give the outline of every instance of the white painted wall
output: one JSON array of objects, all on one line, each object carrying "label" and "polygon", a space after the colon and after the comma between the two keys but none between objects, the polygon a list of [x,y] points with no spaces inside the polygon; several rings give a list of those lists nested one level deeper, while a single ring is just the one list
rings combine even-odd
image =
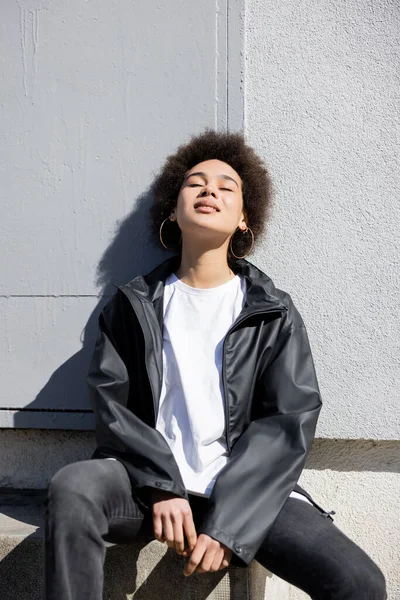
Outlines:
[{"label": "white painted wall", "polygon": [[180,143],[209,126],[223,129],[243,127],[242,0],[184,2],[180,0],[122,1],[3,0],[0,4],[0,106],[0,158],[1,204],[0,237],[2,241],[0,291],[0,335],[5,343],[0,346],[0,427],[91,428],[95,425],[90,409],[85,377],[97,330],[97,317],[109,294],[116,293],[110,283],[123,284],[166,257],[149,245],[147,221],[150,185],[166,157]]}]

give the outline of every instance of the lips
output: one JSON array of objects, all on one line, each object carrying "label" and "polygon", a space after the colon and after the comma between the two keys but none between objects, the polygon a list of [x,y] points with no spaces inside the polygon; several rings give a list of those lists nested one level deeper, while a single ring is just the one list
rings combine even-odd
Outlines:
[{"label": "lips", "polygon": [[214,211],[219,212],[219,210],[217,206],[212,202],[207,201],[203,200],[204,201],[199,201],[194,204],[194,209],[201,208],[215,209],[214,210]]}]

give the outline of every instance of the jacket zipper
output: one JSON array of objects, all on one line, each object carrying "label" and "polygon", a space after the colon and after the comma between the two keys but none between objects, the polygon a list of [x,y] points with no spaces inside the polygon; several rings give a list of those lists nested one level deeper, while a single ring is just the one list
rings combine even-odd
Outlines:
[{"label": "jacket zipper", "polygon": [[230,429],[229,424],[229,402],[227,396],[226,362],[226,342],[231,332],[241,323],[247,319],[257,314],[272,313],[281,313],[285,310],[288,310],[283,305],[282,308],[262,309],[255,310],[249,313],[235,321],[228,330],[224,338],[222,356],[222,372],[223,388],[225,411],[225,439],[228,452],[231,452],[231,445],[229,442]]},{"label": "jacket zipper", "polygon": [[[264,308],[255,310],[236,320],[228,330],[224,338],[222,356],[222,373],[225,413],[225,439],[228,452],[231,452],[231,445],[229,442],[230,429],[229,424],[229,404],[227,396],[226,363],[226,341],[231,332],[240,324],[247,319],[255,315],[260,314],[281,313],[287,309],[283,304],[281,308],[264,309]],[[148,345],[148,340],[142,318],[135,309],[129,294],[134,295],[138,301],[142,304],[142,301],[136,293],[130,289],[124,290],[117,286],[126,296],[127,296],[140,324],[145,340],[145,344]],[[147,360],[145,359],[146,372],[148,377],[152,393],[153,407],[155,418],[155,426],[157,421],[157,405],[153,383],[148,370]],[[145,316],[148,329],[150,329],[150,324]],[[162,385],[162,382],[159,374],[160,390]]]}]

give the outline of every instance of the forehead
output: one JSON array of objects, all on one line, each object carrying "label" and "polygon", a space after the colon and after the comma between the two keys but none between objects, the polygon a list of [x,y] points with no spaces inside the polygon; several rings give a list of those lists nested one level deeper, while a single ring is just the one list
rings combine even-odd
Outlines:
[{"label": "forehead", "polygon": [[185,177],[187,177],[192,173],[199,172],[199,171],[203,172],[207,175],[212,176],[220,175],[224,174],[234,178],[237,182],[241,183],[241,179],[238,173],[227,163],[223,161],[216,159],[210,159],[196,164],[190,169],[186,172]]}]

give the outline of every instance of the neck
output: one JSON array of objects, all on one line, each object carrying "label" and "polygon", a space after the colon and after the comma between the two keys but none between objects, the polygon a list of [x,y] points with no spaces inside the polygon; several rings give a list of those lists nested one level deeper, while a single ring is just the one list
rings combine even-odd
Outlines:
[{"label": "neck", "polygon": [[230,268],[227,261],[227,248],[224,243],[223,247],[204,250],[197,249],[192,247],[188,248],[183,245],[180,265],[175,275],[182,281],[191,287],[200,288],[209,288],[216,287],[223,284],[232,279],[235,275]]}]

